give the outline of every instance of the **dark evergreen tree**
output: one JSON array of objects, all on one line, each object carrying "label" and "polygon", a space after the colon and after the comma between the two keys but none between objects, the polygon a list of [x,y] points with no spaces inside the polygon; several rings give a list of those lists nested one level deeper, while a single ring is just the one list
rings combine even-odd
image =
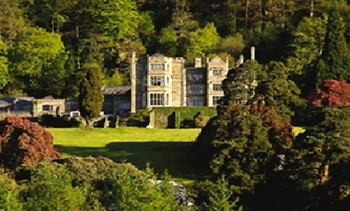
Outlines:
[{"label": "dark evergreen tree", "polygon": [[350,80],[350,55],[346,40],[344,35],[345,31],[345,25],[342,18],[340,14],[334,6],[330,11],[328,19],[325,40],[325,45],[320,58],[317,63],[316,68],[316,86],[318,86],[322,81],[326,79],[345,80]]},{"label": "dark evergreen tree", "polygon": [[348,107],[324,107],[322,108],[313,108],[312,115],[309,121],[311,124],[306,131],[297,137],[290,152],[287,155],[285,169],[288,177],[295,186],[290,190],[302,194],[299,203],[299,209],[304,209],[311,206],[313,210],[321,209],[324,210],[342,210],[337,207],[344,202],[344,199],[348,200],[350,195],[346,192],[349,190],[349,172],[345,169],[349,169],[350,159],[350,111]]},{"label": "dark evergreen tree", "polygon": [[256,83],[255,78],[262,67],[255,61],[248,61],[247,63],[229,72],[228,77],[223,84],[223,88],[225,95],[220,105],[217,110],[218,115],[212,119],[202,130],[201,134],[198,136],[196,145],[203,154],[201,158],[205,157],[209,158],[210,167],[216,175],[226,174],[235,196],[240,196],[244,207],[251,207],[256,202],[255,189],[266,182],[267,176],[277,169],[281,168],[282,162],[280,158],[290,146],[294,137],[292,133],[292,126],[287,122],[277,113],[275,109],[266,107],[254,98],[248,97],[254,93],[254,86],[249,86]]},{"label": "dark evergreen tree", "polygon": [[101,71],[99,65],[95,63],[88,63],[83,66],[83,71],[86,72],[85,77],[81,83],[80,87],[79,96],[79,109],[82,117],[86,120],[87,126],[92,126],[91,123],[92,123],[91,119],[98,117],[100,112],[102,108],[103,100],[102,86],[101,79]]},{"label": "dark evergreen tree", "polygon": [[289,119],[294,115],[294,111],[299,107],[303,105],[303,101],[300,97],[301,91],[294,82],[290,78],[290,74],[288,68],[282,62],[278,62],[272,61],[266,67],[265,71],[262,72],[260,81],[257,90],[258,95],[262,97],[264,101],[267,106],[275,108],[279,114]]}]

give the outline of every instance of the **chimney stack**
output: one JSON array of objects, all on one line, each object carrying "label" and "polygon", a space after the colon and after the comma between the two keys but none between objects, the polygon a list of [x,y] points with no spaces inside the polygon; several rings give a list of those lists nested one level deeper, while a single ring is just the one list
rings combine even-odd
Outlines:
[{"label": "chimney stack", "polygon": [[195,60],[195,66],[193,67],[197,68],[201,68],[202,66],[202,59],[200,57],[196,57]]},{"label": "chimney stack", "polygon": [[255,48],[253,45],[251,48],[251,60],[255,60]]}]

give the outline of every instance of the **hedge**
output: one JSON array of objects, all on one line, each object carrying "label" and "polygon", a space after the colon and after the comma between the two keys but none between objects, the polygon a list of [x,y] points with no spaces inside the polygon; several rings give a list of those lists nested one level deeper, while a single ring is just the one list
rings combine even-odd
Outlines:
[{"label": "hedge", "polygon": [[216,116],[216,107],[156,107],[151,110],[155,113],[154,116],[155,119],[153,127],[158,128],[188,128],[196,126],[195,122],[195,118],[200,115],[204,119],[209,119],[214,116]]}]

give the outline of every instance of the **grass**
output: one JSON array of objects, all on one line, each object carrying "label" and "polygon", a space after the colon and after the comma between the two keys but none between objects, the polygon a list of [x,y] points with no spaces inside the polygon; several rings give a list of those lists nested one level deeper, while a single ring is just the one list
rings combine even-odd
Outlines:
[{"label": "grass", "polygon": [[69,128],[48,128],[54,137],[54,144],[57,149],[63,153],[80,156],[102,156],[107,157],[117,162],[129,162],[143,170],[148,162],[157,174],[167,170],[174,177],[185,181],[203,178],[203,175],[207,175],[209,171],[198,166],[195,162],[195,155],[192,148],[194,141],[200,131],[199,129],[162,129],[132,128],[97,128],[91,129]]}]

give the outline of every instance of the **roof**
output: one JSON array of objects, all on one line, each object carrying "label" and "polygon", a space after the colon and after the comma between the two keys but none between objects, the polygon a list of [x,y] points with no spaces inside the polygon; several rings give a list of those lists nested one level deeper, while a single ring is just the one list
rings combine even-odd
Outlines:
[{"label": "roof", "polygon": [[152,57],[164,57],[164,55],[160,53],[156,53],[151,56]]},{"label": "roof", "polygon": [[4,108],[9,106],[12,104],[4,100],[0,100],[0,108]]},{"label": "roof", "polygon": [[102,88],[104,95],[123,95],[127,93],[127,92],[131,90],[131,87],[129,86],[106,86],[102,87]]}]

